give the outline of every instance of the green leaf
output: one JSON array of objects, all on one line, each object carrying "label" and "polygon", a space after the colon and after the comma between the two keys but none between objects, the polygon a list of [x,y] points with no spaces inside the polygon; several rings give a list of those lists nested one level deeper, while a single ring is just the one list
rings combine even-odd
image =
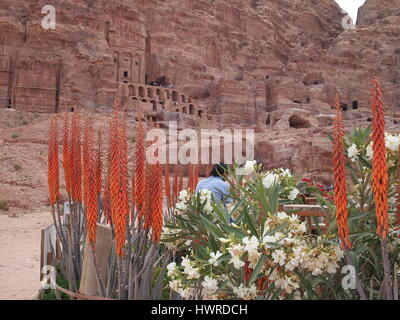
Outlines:
[{"label": "green leaf", "polygon": [[254,282],[257,278],[265,261],[267,257],[265,254],[262,254],[258,261],[256,266],[253,270],[252,275],[249,281],[250,284]]}]

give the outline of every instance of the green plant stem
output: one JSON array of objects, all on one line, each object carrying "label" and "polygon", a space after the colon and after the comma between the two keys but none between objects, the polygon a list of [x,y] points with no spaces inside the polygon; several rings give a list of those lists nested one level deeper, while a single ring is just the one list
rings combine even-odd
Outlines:
[{"label": "green plant stem", "polygon": [[91,248],[90,248],[92,252],[93,264],[95,272],[96,279],[100,296],[105,297],[105,292],[106,292],[105,288],[97,263],[95,248],[94,244],[90,243]]},{"label": "green plant stem", "polygon": [[118,256],[117,258],[118,276],[118,282],[119,286],[118,293],[118,299],[121,300],[125,300],[125,287],[124,282],[123,265],[123,257]]},{"label": "green plant stem", "polygon": [[387,240],[385,239],[381,240],[382,254],[383,259],[384,275],[384,284],[386,296],[387,301],[388,300],[393,300],[393,296],[392,283],[390,271],[390,263],[388,249]]},{"label": "green plant stem", "polygon": [[[361,300],[367,300],[367,298],[364,291],[363,286],[358,276],[357,272],[356,270],[355,277],[355,282],[357,291],[359,294]],[[355,268],[354,266],[353,259],[352,261],[350,250],[348,250],[348,249],[344,251],[348,264]]]}]

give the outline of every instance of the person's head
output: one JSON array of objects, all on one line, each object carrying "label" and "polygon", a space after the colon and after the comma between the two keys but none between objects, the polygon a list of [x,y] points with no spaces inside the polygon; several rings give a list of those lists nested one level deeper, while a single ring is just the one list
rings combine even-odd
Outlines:
[{"label": "person's head", "polygon": [[210,176],[216,177],[220,177],[224,178],[228,170],[228,166],[224,163],[218,163],[220,164],[215,164],[212,169],[210,173]]}]

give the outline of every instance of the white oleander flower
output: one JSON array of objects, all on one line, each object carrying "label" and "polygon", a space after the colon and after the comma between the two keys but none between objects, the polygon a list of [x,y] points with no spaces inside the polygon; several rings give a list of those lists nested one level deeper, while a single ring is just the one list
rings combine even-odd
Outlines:
[{"label": "white oleander flower", "polygon": [[228,252],[234,257],[240,258],[243,255],[244,251],[244,246],[240,245],[242,244],[237,244],[227,249]]},{"label": "white oleander flower", "polygon": [[257,163],[256,159],[251,161],[246,161],[246,162],[240,172],[243,175],[248,175],[252,174],[255,170],[255,166]]},{"label": "white oleander flower", "polygon": [[298,257],[295,257],[291,258],[287,264],[285,266],[285,270],[289,271],[293,271],[295,268],[299,266],[300,262],[300,257],[296,256]]},{"label": "white oleander flower", "polygon": [[223,255],[221,252],[217,251],[216,253],[212,252],[211,254],[210,252],[210,256],[211,258],[207,261],[211,264],[216,267],[219,265],[218,259]]},{"label": "white oleander flower", "polygon": [[213,293],[217,290],[218,290],[218,282],[217,280],[212,278],[208,276],[205,276],[204,280],[202,283],[203,288],[208,292],[208,296],[209,295]]},{"label": "white oleander flower", "polygon": [[199,279],[200,277],[200,273],[199,275],[198,268],[193,267],[191,262],[187,257],[183,257],[182,260],[181,264],[184,268],[183,274],[184,272],[188,277],[186,278],[191,279]]},{"label": "white oleander flower", "polygon": [[332,262],[327,264],[326,269],[328,273],[332,274],[336,273],[336,272],[339,267],[339,266],[336,262]]},{"label": "white oleander flower", "polygon": [[180,288],[182,284],[180,280],[174,280],[169,282],[169,286],[173,291],[178,292],[179,292]]},{"label": "white oleander flower", "polygon": [[168,275],[168,276],[172,276],[175,272],[177,270],[177,266],[175,262],[173,262],[167,265]]},{"label": "white oleander flower", "polygon": [[322,274],[324,272],[319,268],[313,268],[312,273],[312,275],[317,276]]},{"label": "white oleander flower", "polygon": [[351,160],[351,161],[355,162],[357,158],[357,157],[359,154],[359,152],[356,145],[353,143],[348,149],[348,156]]},{"label": "white oleander flower", "polygon": [[194,293],[192,288],[188,287],[189,288],[182,289],[181,288],[178,292],[182,298],[186,300],[190,300],[192,298],[193,294]]},{"label": "white oleander flower", "polygon": [[284,169],[282,168],[280,169],[282,177],[285,177],[289,178],[293,176],[292,175],[289,169]]},{"label": "white oleander flower", "polygon": [[264,178],[263,181],[264,187],[268,189],[269,188],[276,183],[279,183],[279,176],[277,174],[270,172],[272,173],[268,173]]},{"label": "white oleander flower", "polygon": [[190,266],[184,269],[184,273],[188,276],[187,279],[199,279],[200,277],[200,273],[199,273],[197,268],[194,268]]},{"label": "white oleander flower", "polygon": [[284,251],[280,249],[276,250],[272,253],[273,262],[276,264],[280,264],[278,265],[283,266],[285,263],[286,255]]},{"label": "white oleander flower", "polygon": [[300,192],[297,188],[293,188],[288,197],[289,200],[294,201],[296,199]]},{"label": "white oleander flower", "polygon": [[306,224],[305,222],[301,222],[298,226],[299,231],[302,231],[300,232],[305,233],[307,230]]},{"label": "white oleander flower", "polygon": [[230,261],[230,263],[234,265],[235,268],[239,270],[239,269],[245,265],[246,264],[242,261],[241,261],[239,257],[235,256],[233,256]]},{"label": "white oleander flower", "polygon": [[391,134],[386,134],[385,141],[386,146],[390,151],[397,152],[399,149],[400,144],[400,140],[399,136],[389,135]]},{"label": "white oleander flower", "polygon": [[184,190],[181,190],[179,194],[179,200],[183,200],[187,198],[188,194],[188,192],[185,188]]},{"label": "white oleander flower", "polygon": [[278,212],[277,215],[278,218],[281,219],[285,219],[289,217],[287,214],[288,213],[282,212]]},{"label": "white oleander flower", "polygon": [[237,295],[238,298],[245,299],[245,300],[254,299],[257,295],[257,288],[253,283],[250,288],[244,287],[244,285],[242,283],[240,286],[236,288],[236,287],[233,288],[233,292]]},{"label": "white oleander flower", "polygon": [[221,243],[225,243],[225,244],[230,242],[230,240],[225,238],[219,238],[219,240]]},{"label": "white oleander flower", "polygon": [[335,249],[335,253],[338,261],[344,258],[344,253],[342,249],[341,250],[340,246],[336,246]]},{"label": "white oleander flower", "polygon": [[182,201],[177,203],[176,202],[175,208],[180,211],[186,211],[187,209],[187,205]]},{"label": "white oleander flower", "polygon": [[275,246],[270,244],[274,244],[278,242],[278,240],[276,236],[274,235],[267,235],[263,238],[263,242],[265,246],[265,247],[269,248],[273,248]]},{"label": "white oleander flower", "polygon": [[247,237],[243,238],[242,242],[245,244],[244,251],[247,251],[249,254],[253,252],[258,250],[259,243],[258,239],[254,236],[253,235],[250,239]]},{"label": "white oleander flower", "polygon": [[213,211],[212,204],[212,192],[208,189],[202,189],[200,192],[200,202],[203,203],[204,203],[204,210],[209,213],[210,213]]},{"label": "white oleander flower", "polygon": [[366,153],[366,157],[368,160],[372,160],[373,158],[373,144],[372,142],[367,146]]}]

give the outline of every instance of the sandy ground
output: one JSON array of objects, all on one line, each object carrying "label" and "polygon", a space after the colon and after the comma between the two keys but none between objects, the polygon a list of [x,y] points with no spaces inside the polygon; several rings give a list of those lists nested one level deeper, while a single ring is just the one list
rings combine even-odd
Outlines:
[{"label": "sandy ground", "polygon": [[40,230],[49,225],[52,221],[50,212],[40,212],[38,213],[28,213],[15,217],[11,217],[7,215],[0,215],[0,299],[14,300],[15,299],[32,299],[33,296],[38,293],[40,286],[39,274],[40,270]]}]

